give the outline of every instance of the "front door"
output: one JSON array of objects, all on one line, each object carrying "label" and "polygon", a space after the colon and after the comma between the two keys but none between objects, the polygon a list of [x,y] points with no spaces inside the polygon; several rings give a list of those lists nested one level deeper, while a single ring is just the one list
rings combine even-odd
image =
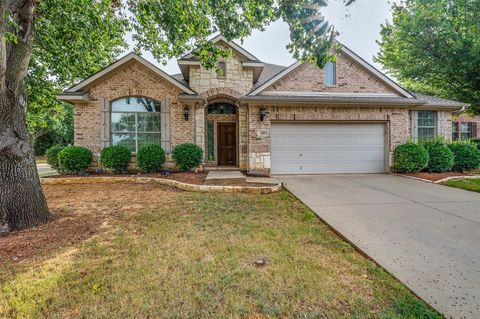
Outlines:
[{"label": "front door", "polygon": [[217,130],[217,136],[218,144],[217,142],[218,164],[220,166],[222,165],[227,166],[236,166],[236,123],[218,123]]}]

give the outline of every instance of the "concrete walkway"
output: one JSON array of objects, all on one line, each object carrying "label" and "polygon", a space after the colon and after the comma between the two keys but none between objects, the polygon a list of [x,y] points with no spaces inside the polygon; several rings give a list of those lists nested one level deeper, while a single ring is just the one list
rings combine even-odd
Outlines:
[{"label": "concrete walkway", "polygon": [[37,164],[37,170],[39,174],[40,177],[56,175],[58,174],[57,171],[52,168],[51,167],[49,164],[45,163],[41,163]]},{"label": "concrete walkway", "polygon": [[480,318],[480,194],[390,175],[317,175],[315,176],[277,176],[284,186],[313,210],[317,215],[400,280],[433,307],[449,318]]}]

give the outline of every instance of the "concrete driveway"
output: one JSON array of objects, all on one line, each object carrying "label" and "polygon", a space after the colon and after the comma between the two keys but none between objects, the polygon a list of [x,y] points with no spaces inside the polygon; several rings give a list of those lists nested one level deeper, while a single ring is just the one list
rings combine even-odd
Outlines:
[{"label": "concrete driveway", "polygon": [[480,318],[480,194],[390,175],[311,175],[309,176],[276,176],[284,183],[285,187],[313,210],[317,215],[405,284],[423,299],[447,317],[460,318]]}]

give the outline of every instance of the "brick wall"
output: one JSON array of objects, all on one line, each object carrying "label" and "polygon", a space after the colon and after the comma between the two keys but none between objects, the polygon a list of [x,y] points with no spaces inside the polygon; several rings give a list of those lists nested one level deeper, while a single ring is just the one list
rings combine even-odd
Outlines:
[{"label": "brick wall", "polygon": [[466,114],[461,114],[455,118],[454,119],[455,122],[462,123],[469,123],[473,122],[477,123],[477,129],[476,136],[477,138],[480,137],[480,116],[472,117]]},{"label": "brick wall", "polygon": [[342,55],[338,55],[336,63],[337,84],[334,86],[325,86],[324,81],[324,70],[319,68],[315,65],[305,63],[265,90],[262,94],[268,94],[269,91],[288,91],[311,92],[366,93],[375,93],[398,94],[374,75],[349,57]]},{"label": "brick wall", "polygon": [[[90,89],[90,102],[76,105],[75,108],[74,126],[75,130],[75,145],[85,147],[90,149],[97,154],[100,152],[100,102],[103,97],[110,101],[127,96],[143,96],[155,99],[163,102],[168,98],[170,101],[170,121],[171,143],[172,148],[179,143],[190,142],[194,142],[194,123],[192,115],[189,121],[185,121],[183,115],[183,106],[178,100],[178,95],[182,91],[155,73],[136,61],[133,61],[113,71],[110,75],[95,83]],[[193,107],[191,107],[191,114],[193,114]]]},{"label": "brick wall", "polygon": [[270,133],[271,121],[366,121],[385,121],[389,127],[389,132],[388,141],[390,146],[389,150],[390,156],[396,146],[407,141],[410,137],[410,119],[409,110],[400,108],[393,108],[371,107],[373,108],[347,106],[343,107],[313,106],[273,106],[267,107],[267,115],[262,123],[259,118],[259,112],[260,106],[250,106],[248,111],[249,125],[249,131],[248,135],[249,141],[249,170],[268,174],[270,167],[270,148],[271,138]]}]

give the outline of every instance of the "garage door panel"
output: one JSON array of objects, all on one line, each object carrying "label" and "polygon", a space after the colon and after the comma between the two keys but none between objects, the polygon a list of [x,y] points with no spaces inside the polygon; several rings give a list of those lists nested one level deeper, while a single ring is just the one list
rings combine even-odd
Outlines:
[{"label": "garage door panel", "polygon": [[384,136],[384,125],[368,123],[329,124],[321,123],[316,124],[308,123],[272,123],[272,143],[271,147],[272,157],[272,174],[303,174],[326,173],[377,173],[384,172],[385,143]]}]

